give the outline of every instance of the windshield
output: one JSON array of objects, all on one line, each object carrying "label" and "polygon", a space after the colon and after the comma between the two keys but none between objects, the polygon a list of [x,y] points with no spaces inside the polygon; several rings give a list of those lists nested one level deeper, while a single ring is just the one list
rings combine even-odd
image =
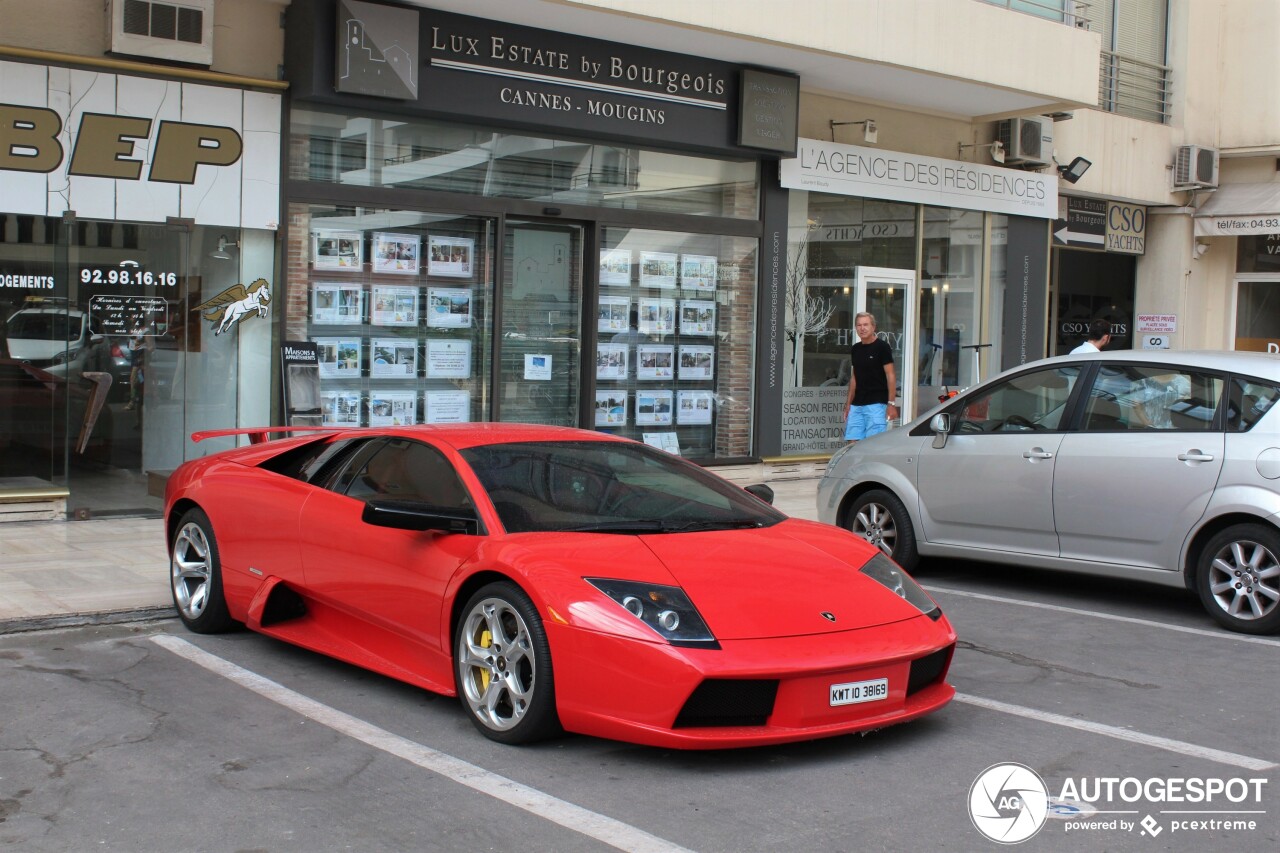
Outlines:
[{"label": "windshield", "polygon": [[739,488],[711,474],[644,445],[590,440],[586,442],[539,442],[490,445],[463,450],[462,455],[486,489],[507,532],[562,531],[618,533],[667,533],[768,526],[787,518]]}]

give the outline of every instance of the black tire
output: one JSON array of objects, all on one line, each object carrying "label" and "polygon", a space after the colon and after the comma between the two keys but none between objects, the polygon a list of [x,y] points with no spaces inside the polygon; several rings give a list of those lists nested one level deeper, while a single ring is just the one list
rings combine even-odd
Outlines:
[{"label": "black tire", "polygon": [[224,632],[233,628],[236,624],[229,614],[224,594],[219,552],[210,520],[202,510],[194,508],[184,513],[178,523],[170,548],[171,568],[171,592],[177,613],[187,628],[196,633],[209,634]]},{"label": "black tire", "polygon": [[891,492],[880,488],[863,493],[852,504],[846,517],[847,527],[854,533],[874,545],[908,572],[913,571],[919,560],[914,531],[910,518],[902,502]]},{"label": "black tire", "polygon": [[1213,619],[1230,630],[1251,634],[1268,634],[1280,631],[1280,535],[1273,528],[1260,524],[1239,524],[1221,531],[1206,543],[1196,567],[1195,586],[1203,604]]},{"label": "black tire", "polygon": [[467,715],[480,732],[494,741],[512,745],[532,743],[562,732],[556,710],[554,676],[550,651],[542,620],[528,596],[513,583],[502,581],[486,585],[473,594],[462,610],[454,640],[454,671],[459,698]]}]

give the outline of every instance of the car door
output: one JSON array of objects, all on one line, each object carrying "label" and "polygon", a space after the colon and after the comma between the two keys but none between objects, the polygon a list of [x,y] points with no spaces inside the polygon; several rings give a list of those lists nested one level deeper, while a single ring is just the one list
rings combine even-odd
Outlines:
[{"label": "car door", "polygon": [[1070,364],[1026,371],[979,388],[950,408],[952,428],[942,448],[926,442],[920,450],[917,479],[923,531],[927,542],[1030,554],[1056,556],[1059,551],[1053,515],[1052,488],[1067,404],[1081,371],[1078,366]]},{"label": "car door", "polygon": [[366,500],[377,496],[421,501],[445,509],[472,509],[471,499],[448,459],[437,448],[407,438],[377,439],[355,454],[324,490],[317,490],[308,500],[301,513],[302,558],[308,591],[332,610],[334,625],[347,633],[346,639],[385,659],[418,671],[422,653],[448,656],[439,641],[445,587],[450,577],[478,546],[481,537],[436,531],[412,531],[375,526],[361,521]]},{"label": "car door", "polygon": [[1079,430],[1067,434],[1060,449],[1053,491],[1054,511],[1063,558],[1176,571],[1176,558],[1190,528],[1204,514],[1222,468],[1225,445],[1219,413],[1225,382],[1222,376],[1190,368],[1111,361],[1102,364],[1085,398]]}]

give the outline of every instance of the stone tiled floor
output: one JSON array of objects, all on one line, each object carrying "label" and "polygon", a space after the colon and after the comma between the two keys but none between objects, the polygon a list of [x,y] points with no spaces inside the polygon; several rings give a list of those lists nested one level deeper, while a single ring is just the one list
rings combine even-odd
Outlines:
[{"label": "stone tiled floor", "polygon": [[[168,586],[168,557],[161,519],[129,518],[62,522],[25,522],[0,525],[0,621],[165,607],[171,602]],[[775,491],[775,506],[794,517],[816,519],[816,479],[773,480],[768,483]]]},{"label": "stone tiled floor", "polygon": [[29,522],[0,525],[0,620],[135,609],[168,604],[167,553],[161,520],[136,518],[65,522]]}]

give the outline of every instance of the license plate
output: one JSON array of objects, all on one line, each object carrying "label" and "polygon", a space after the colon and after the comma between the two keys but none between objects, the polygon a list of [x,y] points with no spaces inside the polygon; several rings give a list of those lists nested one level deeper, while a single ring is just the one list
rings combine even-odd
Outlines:
[{"label": "license plate", "polygon": [[834,684],[830,688],[830,703],[831,707],[876,701],[888,698],[888,678],[882,678],[868,681]]}]

